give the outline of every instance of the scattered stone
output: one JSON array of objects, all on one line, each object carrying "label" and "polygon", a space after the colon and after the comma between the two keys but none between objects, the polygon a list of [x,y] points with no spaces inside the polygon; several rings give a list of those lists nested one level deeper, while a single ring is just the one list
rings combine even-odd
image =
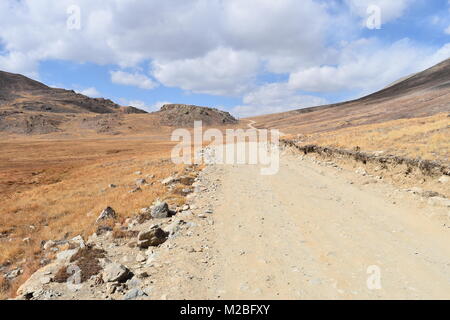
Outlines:
[{"label": "scattered stone", "polygon": [[444,176],[441,176],[438,180],[438,182],[442,184],[446,184],[450,182],[450,176],[442,175]]},{"label": "scattered stone", "polygon": [[169,185],[174,183],[179,182],[180,179],[175,176],[171,176],[165,179],[161,180],[161,183],[164,185]]},{"label": "scattered stone", "polygon": [[81,249],[86,247],[85,242],[81,235],[79,235],[71,239],[71,242],[78,244],[78,245]]},{"label": "scattered stone", "polygon": [[105,266],[103,273],[103,277],[104,281],[109,282],[118,282],[120,283],[125,282],[132,277],[132,274],[128,268],[120,264],[116,263],[110,263]]},{"label": "scattered stone", "polygon": [[142,175],[142,172],[141,171],[137,171],[133,173],[136,175]]},{"label": "scattered stone", "polygon": [[360,175],[365,176],[368,174],[366,170],[364,168],[360,167],[355,171],[355,173]]},{"label": "scattered stone", "polygon": [[109,184],[108,187],[111,188],[115,188],[118,186],[114,184]]},{"label": "scattered stone", "polygon": [[52,280],[50,276],[47,275],[41,278],[41,284],[46,285],[44,284],[49,284]]},{"label": "scattered stone", "polygon": [[112,232],[114,230],[111,227],[107,226],[99,226],[96,231],[95,235],[99,236],[108,232]]},{"label": "scattered stone", "polygon": [[56,245],[56,242],[52,240],[50,240],[46,241],[43,245],[43,249],[45,250],[48,250]]},{"label": "scattered stone", "polygon": [[169,234],[170,237],[174,236],[177,232],[178,233],[183,226],[186,225],[186,222],[182,220],[177,220],[173,222],[166,228],[166,230]]},{"label": "scattered stone", "polygon": [[12,270],[5,274],[5,277],[10,280],[11,280],[17,277],[23,273],[23,270],[20,268],[19,268]]},{"label": "scattered stone", "polygon": [[72,257],[73,256],[77,253],[79,249],[78,248],[76,249],[72,249],[61,251],[61,252],[57,254],[56,259],[59,261],[69,261]]},{"label": "scattered stone", "polygon": [[128,192],[130,193],[136,193],[141,191],[143,190],[139,187],[137,187],[133,188],[133,189]]},{"label": "scattered stone", "polygon": [[136,261],[139,262],[144,262],[148,259],[147,258],[144,254],[140,253],[138,253],[136,257]]},{"label": "scattered stone", "polygon": [[125,294],[123,300],[132,300],[143,296],[147,296],[147,294],[140,289],[138,288],[134,288],[130,290]]},{"label": "scattered stone", "polygon": [[168,234],[157,225],[153,225],[149,231],[142,231],[138,236],[138,246],[145,249],[151,246],[157,246],[163,243],[167,240]]},{"label": "scattered stone", "polygon": [[182,211],[186,211],[190,209],[190,206],[187,204],[186,204],[182,207]]},{"label": "scattered stone", "polygon": [[145,185],[147,182],[146,180],[141,178],[142,179],[137,179],[135,182],[137,186]]},{"label": "scattered stone", "polygon": [[157,202],[151,209],[151,216],[154,218],[160,219],[163,218],[167,218],[169,215],[169,208],[167,203],[165,202]]},{"label": "scattered stone", "polygon": [[97,223],[102,220],[111,219],[115,219],[117,216],[116,212],[111,207],[107,207],[102,211],[96,221]]}]

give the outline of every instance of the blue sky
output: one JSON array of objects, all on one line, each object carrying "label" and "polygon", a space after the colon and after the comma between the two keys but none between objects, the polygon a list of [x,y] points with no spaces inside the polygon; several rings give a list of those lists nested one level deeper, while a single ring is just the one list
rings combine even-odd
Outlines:
[{"label": "blue sky", "polygon": [[450,57],[450,2],[446,0],[279,0],[178,0],[164,1],[112,0],[97,2],[86,0],[5,0],[0,3],[0,70],[21,73],[52,86],[72,89],[90,96],[109,98],[120,104],[131,105],[153,111],[165,103],[185,103],[223,108],[240,117],[283,111],[355,98],[373,92],[406,75],[422,70]]}]

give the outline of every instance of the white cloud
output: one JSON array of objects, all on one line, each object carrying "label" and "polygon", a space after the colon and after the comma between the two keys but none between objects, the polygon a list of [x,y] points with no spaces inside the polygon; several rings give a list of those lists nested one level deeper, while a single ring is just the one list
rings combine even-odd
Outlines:
[{"label": "white cloud", "polygon": [[448,45],[438,50],[421,47],[406,39],[398,41],[387,47],[373,39],[361,39],[342,47],[337,65],[327,65],[308,68],[294,72],[290,76],[289,83],[291,88],[313,92],[328,92],[359,89],[363,93],[368,93],[382,88],[386,85],[406,75],[420,71],[449,57]]},{"label": "white cloud", "polygon": [[79,93],[80,93],[89,97],[96,98],[101,96],[100,92],[94,87],[90,87],[80,91]]},{"label": "white cloud", "polygon": [[198,93],[204,93],[216,95],[238,95],[248,90],[251,83],[258,71],[259,63],[259,59],[255,54],[244,51],[235,51],[229,48],[219,48],[208,53],[204,57],[165,62],[156,60],[153,64],[153,74],[156,79],[166,86],[173,87],[179,87],[186,90]]},{"label": "white cloud", "polygon": [[450,35],[450,24],[445,30],[444,32],[449,35]]},{"label": "white cloud", "polygon": [[158,84],[148,77],[143,74],[135,73],[130,73],[122,71],[111,71],[110,73],[111,77],[111,81],[116,84],[131,86],[135,86],[142,89],[152,89],[158,86]]},{"label": "white cloud", "polygon": [[232,113],[240,117],[246,117],[263,114],[276,113],[303,108],[313,106],[323,105],[328,102],[324,99],[316,96],[299,94],[285,83],[270,83],[272,84],[267,84],[246,95],[243,100],[244,105],[234,107]]}]

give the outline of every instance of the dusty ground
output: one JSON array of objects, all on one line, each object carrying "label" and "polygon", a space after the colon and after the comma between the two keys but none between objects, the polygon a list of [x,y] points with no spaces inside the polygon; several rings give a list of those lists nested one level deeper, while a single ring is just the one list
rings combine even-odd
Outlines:
[{"label": "dusty ground", "polygon": [[[423,197],[328,162],[322,162],[287,152],[282,157],[280,173],[270,176],[262,176],[258,166],[208,166],[197,179],[194,195],[187,198],[192,208],[169,219],[153,220],[138,226],[128,225],[129,230],[145,230],[156,223],[166,230],[173,230],[174,223],[181,226],[163,245],[147,250],[132,247],[133,239],[115,239],[108,235],[89,240],[107,252],[107,260],[125,265],[137,278],[120,286],[120,291],[111,292],[109,284],[96,285],[93,279],[76,292],[68,292],[65,284],[48,283],[41,288],[39,298],[60,299],[124,299],[137,287],[143,295],[137,299],[391,299],[450,299],[450,220],[448,204],[431,204]],[[44,269],[39,277],[50,277],[56,270]]]},{"label": "dusty ground", "polygon": [[[196,231],[194,237],[178,240],[179,247],[207,247],[204,253],[190,253],[185,249],[173,249],[170,256],[177,256],[170,269],[189,270],[194,281],[177,282],[167,286],[170,273],[158,289],[170,298],[227,299],[385,299],[450,299],[450,220],[448,207],[430,206],[420,198],[381,182],[367,184],[366,179],[350,171],[319,165],[311,160],[285,155],[279,174],[272,176],[261,176],[257,167],[239,166],[209,167],[206,172],[209,183],[219,184],[216,191],[210,187],[211,192],[202,195],[198,202],[203,209],[212,208],[214,213],[208,218],[214,220],[213,225]],[[381,290],[369,290],[367,283],[371,266],[377,266],[381,273]]]}]

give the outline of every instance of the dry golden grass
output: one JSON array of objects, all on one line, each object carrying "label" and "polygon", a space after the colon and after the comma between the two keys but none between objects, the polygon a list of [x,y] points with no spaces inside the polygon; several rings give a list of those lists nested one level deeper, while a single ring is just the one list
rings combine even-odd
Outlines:
[{"label": "dry golden grass", "polygon": [[396,120],[375,124],[365,125],[337,130],[336,131],[319,133],[301,136],[301,140],[306,144],[314,144],[349,149],[359,147],[364,151],[384,151],[391,154],[413,158],[419,158],[430,160],[437,160],[448,163],[450,154],[450,119],[447,113],[443,113],[428,117]]},{"label": "dry golden grass", "polygon": [[[122,222],[128,217],[135,215],[140,208],[149,206],[158,198],[165,200],[170,197],[170,203],[179,204],[183,203],[184,197],[174,194],[168,194],[166,188],[158,182],[162,179],[183,170],[183,166],[173,164],[170,160],[170,151],[173,145],[166,136],[165,141],[148,137],[117,137],[97,139],[51,140],[34,139],[7,141],[0,142],[0,202],[0,236],[0,265],[7,265],[9,270],[19,266],[24,269],[24,274],[13,283],[6,285],[5,279],[1,280],[2,292],[0,298],[13,294],[19,285],[37,269],[43,256],[41,241],[67,239],[78,235],[89,236],[96,228],[95,221],[101,210],[108,206],[114,208],[119,216],[118,222]],[[142,186],[142,192],[131,193],[137,178],[145,178],[152,186]],[[109,184],[115,184],[117,188],[108,188]],[[142,175],[134,174],[141,170]]]}]

